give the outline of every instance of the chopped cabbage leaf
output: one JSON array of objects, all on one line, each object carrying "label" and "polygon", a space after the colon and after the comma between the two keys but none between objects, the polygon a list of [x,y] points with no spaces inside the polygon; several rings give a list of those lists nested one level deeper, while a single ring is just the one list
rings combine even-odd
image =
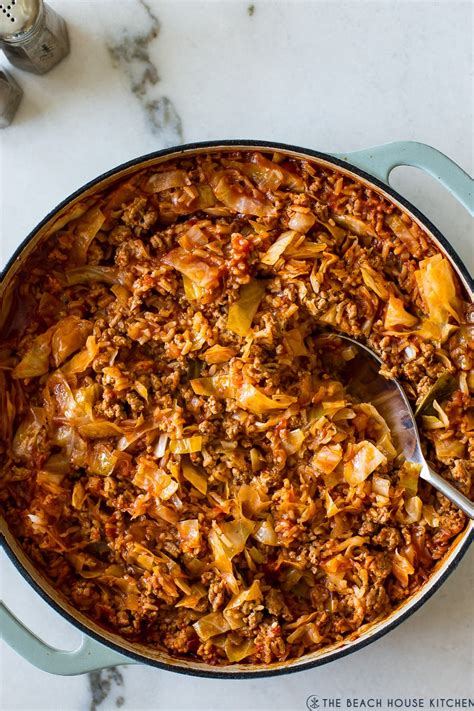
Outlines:
[{"label": "chopped cabbage leaf", "polygon": [[415,275],[416,280],[430,319],[440,325],[445,324],[450,316],[460,323],[460,303],[455,286],[452,269],[447,259],[439,253],[421,261]]},{"label": "chopped cabbage leaf", "polygon": [[199,395],[219,397],[230,397],[233,390],[230,386],[227,376],[217,376],[204,377],[192,379],[190,382],[192,388],[195,394]]},{"label": "chopped cabbage leaf", "polygon": [[49,368],[49,362],[51,351],[51,342],[53,333],[53,329],[48,329],[45,333],[41,334],[34,339],[22,359],[12,371],[12,377],[16,379],[21,379],[41,376],[48,372]]},{"label": "chopped cabbage leaf", "polygon": [[209,242],[207,235],[199,226],[199,224],[194,224],[185,231],[178,239],[180,245],[188,251],[204,246]]},{"label": "chopped cabbage leaf", "polygon": [[444,427],[448,427],[450,423],[449,424],[449,419],[446,413],[436,400],[434,400],[433,403],[433,407],[434,409],[437,413],[439,419]]},{"label": "chopped cabbage leaf", "polygon": [[228,553],[228,547],[226,548],[217,529],[211,529],[208,536],[208,542],[213,554],[214,564],[218,570],[224,573],[233,573],[233,568],[231,560]]},{"label": "chopped cabbage leaf", "polygon": [[423,507],[423,518],[430,527],[438,528],[440,524],[440,520],[439,516],[432,505],[424,504]]},{"label": "chopped cabbage leaf", "polygon": [[274,163],[258,153],[254,153],[251,158],[251,162],[245,162],[227,161],[226,164],[229,168],[239,171],[252,180],[259,189],[265,193],[277,191],[284,179],[283,171]]},{"label": "chopped cabbage leaf", "polygon": [[160,458],[164,456],[166,452],[168,441],[168,436],[166,433],[162,433],[159,437],[154,449],[155,457]]},{"label": "chopped cabbage leaf", "polygon": [[71,497],[71,501],[72,505],[75,509],[80,510],[84,501],[86,495],[84,487],[81,481],[77,481],[74,485]]},{"label": "chopped cabbage leaf", "polygon": [[438,417],[427,415],[423,415],[421,416],[423,427],[423,429],[428,431],[438,429],[443,429],[446,427],[443,423]]},{"label": "chopped cabbage leaf", "polygon": [[276,409],[283,409],[296,402],[297,398],[284,394],[275,394],[271,399],[250,383],[244,383],[239,387],[234,387],[229,384],[229,379],[225,376],[212,376],[210,377],[200,378],[191,380],[190,383],[195,393],[199,395],[211,396],[234,399],[241,408],[248,410],[258,415],[262,415],[269,411]]},{"label": "chopped cabbage leaf", "polygon": [[52,337],[51,344],[52,355],[55,366],[58,367],[71,355],[76,351],[83,347],[92,330],[92,324],[88,321],[73,315],[60,320],[55,327]]},{"label": "chopped cabbage leaf", "polygon": [[74,228],[71,256],[76,264],[84,264],[87,257],[87,253],[92,242],[105,222],[105,216],[97,206],[94,206],[83,215],[80,218]]},{"label": "chopped cabbage leaf", "polygon": [[367,431],[370,437],[375,440],[377,448],[391,461],[398,455],[392,441],[390,429],[383,417],[372,403],[361,403],[355,406],[369,417],[367,427]]},{"label": "chopped cabbage leaf", "polygon": [[390,493],[390,480],[385,478],[374,475],[372,479],[372,491],[376,494],[388,498]]},{"label": "chopped cabbage leaf", "polygon": [[399,238],[412,255],[418,255],[420,248],[419,239],[415,232],[416,228],[414,225],[408,226],[399,215],[395,214],[385,216],[385,221],[394,234]]},{"label": "chopped cabbage leaf", "polygon": [[315,454],[311,462],[320,470],[325,473],[330,474],[335,469],[342,459],[343,453],[341,444],[337,443],[333,444],[325,445]]},{"label": "chopped cabbage leaf", "polygon": [[261,600],[263,596],[259,579],[255,579],[252,583],[250,587],[233,596],[225,608],[224,612],[225,612],[239,608],[245,602]]},{"label": "chopped cabbage leaf", "polygon": [[216,364],[228,362],[230,359],[236,355],[236,351],[234,348],[222,346],[217,344],[206,350],[202,357],[205,362],[209,364]]},{"label": "chopped cabbage leaf", "polygon": [[183,439],[170,440],[169,447],[171,452],[175,454],[186,454],[193,453],[201,451],[202,447],[202,439],[203,439],[201,435],[193,435],[193,436],[182,438]]},{"label": "chopped cabbage leaf", "polygon": [[309,352],[305,344],[303,335],[298,327],[287,331],[284,337],[283,341],[286,349],[291,356],[296,357],[302,356],[309,355]]},{"label": "chopped cabbage leaf", "polygon": [[150,492],[156,497],[164,501],[170,499],[176,492],[179,486],[178,482],[168,474],[162,471],[154,461],[142,455],[138,460],[135,475],[133,479],[133,484],[138,487]]},{"label": "chopped cabbage leaf", "polygon": [[407,587],[409,582],[409,576],[414,573],[414,567],[407,558],[396,550],[391,559],[392,568],[391,569],[394,576],[399,581],[403,588]]},{"label": "chopped cabbage leaf", "polygon": [[421,520],[423,509],[423,503],[419,496],[415,495],[410,497],[405,500],[405,508],[407,515],[407,523],[413,524]]},{"label": "chopped cabbage leaf", "polygon": [[361,236],[375,236],[376,234],[373,228],[368,224],[352,215],[341,215],[333,213],[332,217],[335,222],[348,230],[353,234]]},{"label": "chopped cabbage leaf", "polygon": [[108,267],[96,265],[86,265],[71,269],[65,272],[66,284],[70,286],[80,284],[87,284],[90,282],[103,282],[107,284],[112,285],[121,283],[121,278],[118,270],[114,267]]},{"label": "chopped cabbage leaf", "polygon": [[192,585],[189,593],[182,598],[179,602],[175,604],[175,607],[185,607],[191,609],[195,609],[199,604],[204,596],[207,596],[207,590],[202,584],[198,583],[199,584]]},{"label": "chopped cabbage leaf", "polygon": [[22,420],[15,433],[12,444],[12,452],[14,457],[19,460],[27,462],[31,461],[34,455],[41,430],[46,426],[46,418],[44,410],[40,408],[31,408],[27,416]]},{"label": "chopped cabbage leaf", "polygon": [[271,502],[266,494],[259,490],[258,486],[247,484],[242,484],[239,489],[236,498],[237,503],[241,514],[248,518],[258,517],[269,507]]},{"label": "chopped cabbage leaf", "polygon": [[405,491],[408,496],[414,496],[417,494],[419,477],[421,469],[421,465],[408,462],[404,462],[399,472],[399,484]]},{"label": "chopped cabbage leaf", "polygon": [[271,399],[250,383],[243,383],[237,395],[236,400],[241,407],[250,411],[258,415],[262,415],[271,410],[286,408],[295,402],[298,398],[284,394],[275,394]]},{"label": "chopped cabbage leaf", "polygon": [[270,266],[275,265],[278,260],[285,251],[291,244],[296,236],[296,232],[290,229],[291,230],[283,232],[261,257],[261,262],[266,265]]},{"label": "chopped cabbage leaf", "polygon": [[195,549],[200,547],[201,540],[199,524],[199,519],[187,519],[177,523],[177,528],[183,550]]},{"label": "chopped cabbage leaf", "polygon": [[247,336],[250,331],[253,319],[258,310],[261,301],[265,292],[265,281],[253,279],[247,284],[244,285],[240,288],[238,300],[230,305],[228,313],[227,328],[234,333],[240,336]]},{"label": "chopped cabbage leaf", "polygon": [[182,471],[184,478],[192,484],[200,493],[205,495],[207,492],[207,478],[202,468],[198,467],[190,462],[188,458],[184,457],[182,461]]},{"label": "chopped cabbage leaf", "polygon": [[265,198],[264,194],[254,187],[253,187],[249,180],[245,186],[242,185],[243,177],[239,171],[233,170],[227,170],[219,173],[215,173],[211,185],[216,198],[227,207],[239,213],[264,217],[267,216],[276,216],[277,212],[273,202]]},{"label": "chopped cabbage leaf", "polygon": [[206,291],[203,287],[198,285],[197,283],[183,273],[183,286],[186,298],[191,302],[200,302]]},{"label": "chopped cabbage leaf", "polygon": [[227,554],[230,559],[243,551],[248,538],[253,532],[255,528],[255,523],[242,515],[233,521],[220,523],[219,526],[221,533],[221,539]]},{"label": "chopped cabbage leaf", "polygon": [[301,212],[297,211],[299,212],[294,212],[289,221],[288,225],[289,229],[297,232],[301,234],[305,234],[312,228],[316,221],[315,216],[309,212]]},{"label": "chopped cabbage leaf", "polygon": [[105,420],[95,420],[95,421],[79,425],[78,430],[81,436],[85,437],[87,439],[98,439],[108,437],[116,437],[123,434],[123,430],[119,426],[112,422]]},{"label": "chopped cabbage leaf", "polygon": [[320,256],[323,251],[327,249],[327,245],[324,243],[313,242],[307,239],[302,240],[297,240],[288,247],[285,251],[285,256],[289,259],[311,259]]},{"label": "chopped cabbage leaf", "polygon": [[291,645],[297,642],[305,647],[314,645],[315,644],[320,644],[324,639],[314,622],[309,622],[298,627],[287,637],[287,640]]},{"label": "chopped cabbage leaf", "polygon": [[224,646],[224,649],[229,662],[238,662],[256,653],[257,649],[255,642],[251,639],[246,639],[236,644],[233,643],[231,639],[227,636]]},{"label": "chopped cabbage leaf", "polygon": [[402,300],[396,297],[392,294],[390,294],[384,318],[384,328],[389,329],[395,328],[399,326],[410,328],[416,325],[418,319],[414,316],[406,311]]},{"label": "chopped cabbage leaf", "polygon": [[363,280],[367,287],[376,293],[379,297],[385,301],[387,301],[391,296],[385,280],[381,274],[374,269],[369,264],[365,263],[360,266]]},{"label": "chopped cabbage leaf", "polygon": [[305,434],[303,430],[299,428],[296,429],[291,431],[285,436],[287,437],[282,437],[282,443],[283,447],[288,455],[296,454],[300,449],[305,439]]},{"label": "chopped cabbage leaf", "polygon": [[362,482],[376,469],[381,465],[387,462],[386,456],[373,444],[369,441],[365,440],[355,445],[353,449],[354,453],[353,457],[348,461],[344,463],[344,478],[350,486],[356,486]]},{"label": "chopped cabbage leaf", "polygon": [[340,510],[336,504],[335,503],[328,491],[326,491],[325,494],[325,500],[327,517],[329,518],[336,515]]},{"label": "chopped cabbage leaf", "polygon": [[221,634],[230,630],[230,626],[222,612],[213,612],[201,617],[193,626],[195,630],[202,642],[205,642],[209,639],[219,634]]},{"label": "chopped cabbage leaf", "polygon": [[177,247],[165,255],[161,260],[166,264],[174,268],[188,278],[191,282],[204,289],[214,288],[218,285],[220,271],[219,267],[206,261],[201,257],[194,255],[181,247]]},{"label": "chopped cabbage leaf", "polygon": [[112,452],[103,444],[100,443],[95,445],[91,452],[89,460],[89,464],[88,468],[91,473],[103,476],[109,476],[113,471],[118,460],[118,455]]},{"label": "chopped cabbage leaf", "polygon": [[86,341],[86,348],[75,355],[64,365],[62,369],[65,374],[70,375],[82,373],[90,367],[99,352],[99,348],[95,336],[91,334]]},{"label": "chopped cabbage leaf", "polygon": [[145,186],[145,190],[150,193],[156,193],[175,188],[185,186],[188,182],[186,171],[178,169],[173,170],[158,172],[151,175],[147,181]]},{"label": "chopped cabbage leaf", "polygon": [[462,459],[465,455],[466,444],[455,437],[445,437],[443,433],[436,431],[433,435],[436,454],[437,458],[444,462],[448,463],[451,459],[458,458]]}]

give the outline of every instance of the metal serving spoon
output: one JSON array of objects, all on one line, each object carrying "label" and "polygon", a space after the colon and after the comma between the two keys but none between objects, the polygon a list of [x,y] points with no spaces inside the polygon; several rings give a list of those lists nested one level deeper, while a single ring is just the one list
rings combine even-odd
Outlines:
[{"label": "metal serving spoon", "polygon": [[356,350],[356,356],[349,360],[343,371],[343,377],[348,391],[363,401],[371,403],[385,420],[391,432],[392,439],[397,452],[404,455],[406,461],[421,465],[420,476],[462,510],[469,518],[474,519],[474,503],[450,483],[430,468],[422,453],[420,438],[414,414],[403,388],[396,379],[388,379],[379,373],[382,362],[372,350],[349,337],[338,334],[334,336],[351,344]]}]

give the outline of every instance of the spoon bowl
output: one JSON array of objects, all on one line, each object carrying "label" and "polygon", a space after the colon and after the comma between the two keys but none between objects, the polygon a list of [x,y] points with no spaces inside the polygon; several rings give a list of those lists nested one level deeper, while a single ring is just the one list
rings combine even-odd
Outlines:
[{"label": "spoon bowl", "polygon": [[449,482],[430,468],[422,452],[420,437],[414,413],[402,386],[395,378],[388,379],[379,372],[383,362],[370,348],[345,335],[337,334],[337,338],[350,344],[355,352],[355,356],[347,361],[341,372],[341,376],[349,393],[364,402],[370,402],[385,420],[389,428],[397,454],[404,456],[407,461],[420,466],[420,476],[462,510],[470,519],[474,519],[474,503]]}]

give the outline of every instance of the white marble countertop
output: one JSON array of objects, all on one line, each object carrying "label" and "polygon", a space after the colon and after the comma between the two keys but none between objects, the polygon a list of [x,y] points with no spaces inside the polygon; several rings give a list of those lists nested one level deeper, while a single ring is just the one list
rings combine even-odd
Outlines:
[{"label": "white marble countertop", "polygon": [[[40,78],[12,69],[26,93],[14,124],[0,135],[0,264],[5,262],[32,227],[60,200],[97,174],[130,158],[176,143],[219,138],[266,138],[327,151],[348,151],[398,139],[418,140],[436,146],[472,174],[471,11],[470,2],[415,0],[260,0],[250,1],[213,0],[51,0],[51,4],[68,20],[72,54],[50,74]],[[308,695],[341,700],[339,708],[349,708],[348,698],[424,698],[427,709],[431,698],[472,697],[474,555],[470,552],[447,582],[421,610],[386,637],[351,656],[315,670],[284,677],[233,682],[190,678],[139,666],[71,678],[53,677],[33,668],[3,644],[0,662],[0,707],[5,711],[74,711],[123,709],[304,711]],[[460,206],[433,180],[413,169],[399,169],[394,176],[394,184],[440,227],[472,270],[474,264],[472,224]],[[39,599],[3,555],[1,569],[2,597],[13,611],[47,641],[66,649],[76,646],[81,635]]]}]

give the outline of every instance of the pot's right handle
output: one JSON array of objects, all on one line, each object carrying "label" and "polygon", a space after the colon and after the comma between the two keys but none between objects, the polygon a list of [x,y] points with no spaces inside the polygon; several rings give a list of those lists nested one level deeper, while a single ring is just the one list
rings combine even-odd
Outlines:
[{"label": "pot's right handle", "polygon": [[4,604],[0,602],[0,622],[1,638],[22,657],[41,670],[58,675],[74,675],[118,665],[137,663],[134,660],[110,649],[84,634],[81,644],[76,650],[66,651],[56,649],[48,645],[31,632]]},{"label": "pot's right handle", "polygon": [[470,214],[474,216],[474,181],[464,170],[448,157],[436,149],[426,144],[412,141],[401,141],[381,145],[345,154],[333,154],[337,157],[360,168],[388,185],[390,174],[395,167],[402,166],[410,166],[420,168],[441,182],[466,209]]}]

